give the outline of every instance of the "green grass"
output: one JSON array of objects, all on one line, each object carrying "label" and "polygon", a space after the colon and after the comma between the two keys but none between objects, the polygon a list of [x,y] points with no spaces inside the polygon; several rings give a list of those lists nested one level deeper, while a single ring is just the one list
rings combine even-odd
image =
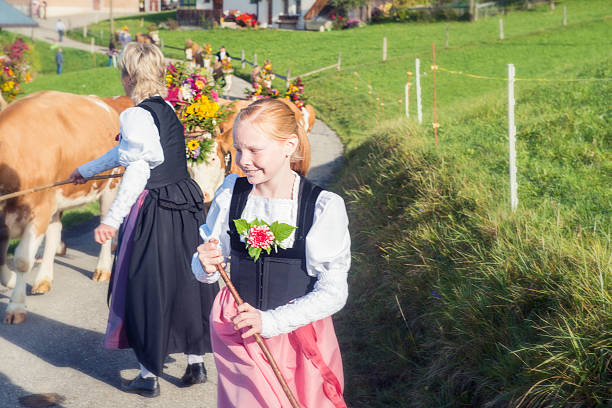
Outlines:
[{"label": "green grass", "polygon": [[[338,329],[347,368],[347,396],[354,407],[508,407],[586,407],[609,406],[612,383],[609,367],[612,339],[612,243],[612,191],[609,184],[612,159],[611,110],[612,81],[584,84],[541,84],[522,91],[517,118],[522,125],[518,132],[520,204],[515,214],[508,209],[507,142],[504,136],[505,105],[501,102],[475,104],[449,124],[442,144],[435,148],[427,131],[406,121],[389,122],[379,127],[374,136],[349,153],[339,184],[347,191],[353,234],[353,263],[349,304],[339,315]],[[612,78],[612,57],[577,67],[575,75],[599,78]]]}]

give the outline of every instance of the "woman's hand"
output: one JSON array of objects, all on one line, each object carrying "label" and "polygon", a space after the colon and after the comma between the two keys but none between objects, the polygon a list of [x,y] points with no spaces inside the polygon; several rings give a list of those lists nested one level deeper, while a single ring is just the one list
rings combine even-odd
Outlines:
[{"label": "woman's hand", "polygon": [[107,240],[113,237],[117,231],[117,229],[111,226],[104,224],[100,224],[94,231],[94,237],[96,242],[100,244],[104,244]]},{"label": "woman's hand", "polygon": [[83,184],[87,181],[80,173],[78,169],[75,169],[69,176],[68,180],[74,184],[78,185],[79,184]]},{"label": "woman's hand", "polygon": [[225,267],[224,259],[220,250],[218,247],[219,241],[216,239],[210,239],[209,241],[197,247],[198,254],[198,258],[200,261],[205,272],[211,274],[217,271],[217,265],[220,264]]},{"label": "woman's hand", "polygon": [[244,303],[238,306],[239,314],[233,319],[234,329],[239,330],[245,327],[249,327],[251,328],[241,335],[242,338],[246,338],[251,336],[257,333],[261,333],[262,329],[261,312],[253,307],[249,303]]}]

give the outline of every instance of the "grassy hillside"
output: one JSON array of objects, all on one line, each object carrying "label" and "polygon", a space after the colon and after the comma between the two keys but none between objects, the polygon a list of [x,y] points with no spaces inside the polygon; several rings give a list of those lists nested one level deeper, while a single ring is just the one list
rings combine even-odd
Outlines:
[{"label": "grassy hillside", "polygon": [[[448,125],[445,142],[434,148],[426,131],[406,122],[386,123],[375,135],[349,154],[341,182],[347,193],[353,230],[353,263],[349,304],[340,314],[339,331],[348,372],[347,393],[354,407],[588,407],[609,406],[612,377],[609,368],[612,339],[612,244],[612,190],[609,185],[612,159],[611,109],[612,81],[584,85],[541,85],[523,93],[518,118],[524,125],[518,133],[520,206],[516,213],[509,211],[506,155],[507,143],[503,136],[505,106],[482,103]],[[597,78],[612,78],[611,58],[581,69],[577,74]]]}]

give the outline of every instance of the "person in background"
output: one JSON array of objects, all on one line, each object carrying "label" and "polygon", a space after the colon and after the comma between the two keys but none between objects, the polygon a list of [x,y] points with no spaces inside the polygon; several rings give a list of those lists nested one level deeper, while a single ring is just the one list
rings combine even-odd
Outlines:
[{"label": "person in background", "polygon": [[64,58],[62,50],[62,48],[58,48],[56,53],[55,56],[55,60],[57,68],[57,73],[59,76],[62,72],[63,67],[64,63]]},{"label": "person in background", "polygon": [[226,48],[222,45],[219,50],[220,51],[215,54],[215,62],[219,62],[226,58],[230,59],[231,61],[231,57],[228,52],[227,54]]},{"label": "person in background", "polygon": [[112,64],[116,69],[117,65],[116,58],[117,52],[116,47],[114,41],[111,36],[110,42],[109,40],[109,45],[107,53],[108,57],[108,67],[112,66],[110,65]]},{"label": "person in background", "polygon": [[58,33],[60,43],[62,40],[63,42],[63,36],[65,32],[66,28],[64,23],[60,17],[56,23],[56,29]]}]

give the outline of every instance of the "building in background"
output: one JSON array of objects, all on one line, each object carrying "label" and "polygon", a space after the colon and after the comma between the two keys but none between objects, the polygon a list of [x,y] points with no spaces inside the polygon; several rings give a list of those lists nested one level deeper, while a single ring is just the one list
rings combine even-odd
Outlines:
[{"label": "building in background", "polygon": [[[110,0],[46,0],[47,4],[47,17],[63,16],[96,12],[109,12]],[[157,11],[161,9],[160,0],[112,0],[113,12],[118,14],[137,13],[140,8],[140,1],[144,1],[144,11]],[[38,8],[42,0],[5,0],[10,4],[26,15],[32,17],[37,17]]]}]

